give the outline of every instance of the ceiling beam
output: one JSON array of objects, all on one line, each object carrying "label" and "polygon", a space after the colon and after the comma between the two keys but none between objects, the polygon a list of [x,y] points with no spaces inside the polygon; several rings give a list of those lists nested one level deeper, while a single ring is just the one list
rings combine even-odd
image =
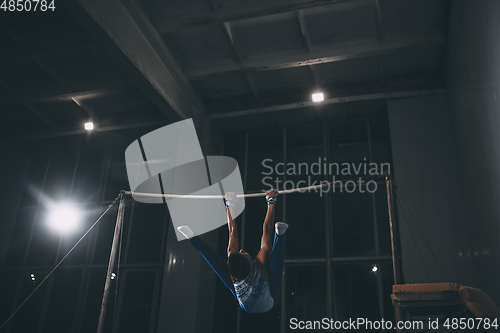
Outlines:
[{"label": "ceiling beam", "polygon": [[241,63],[243,62],[243,55],[238,47],[236,46],[231,28],[229,22],[225,22],[223,25],[224,30],[230,42],[232,48],[236,55],[238,61]]},{"label": "ceiling beam", "polygon": [[[52,128],[54,125],[48,118],[44,116],[42,112],[39,111],[36,107],[29,103],[21,103],[43,122],[48,126]],[[4,80],[0,79],[0,86],[4,87],[10,93],[15,96],[17,92],[11,85],[7,84]],[[2,126],[3,130],[10,135],[11,131],[4,126]]]},{"label": "ceiling beam", "polygon": [[[240,64],[242,69],[244,68],[243,61],[243,55],[239,48],[235,43],[233,33],[231,29],[230,24],[229,22],[225,22],[223,25],[224,30],[230,42],[232,48],[235,54],[237,59]],[[259,93],[254,81],[250,73],[246,72],[244,75],[246,81],[255,99],[259,102]]]},{"label": "ceiling beam", "polygon": [[306,49],[309,54],[312,50],[310,38],[307,27],[305,22],[303,10],[299,10],[298,13],[298,19],[302,34],[302,36]]},{"label": "ceiling beam", "polygon": [[158,127],[163,126],[168,124],[167,120],[163,121],[159,121],[139,122],[115,125],[99,127],[94,127],[93,131],[88,131],[84,129],[59,131],[47,131],[35,133],[18,135],[5,137],[1,138],[0,142],[5,141],[9,142],[26,141],[44,139],[60,137],[72,136],[76,135],[87,134],[92,135],[92,133],[115,131],[116,130],[124,130],[136,128],[151,127]]},{"label": "ceiling beam", "polygon": [[247,83],[253,95],[257,102],[260,102],[260,94],[254,79],[252,75],[253,74],[248,72],[243,74]]},{"label": "ceiling beam", "polygon": [[[65,82],[35,53],[30,53],[29,55],[32,60],[41,68],[47,73],[62,87],[66,86]],[[53,122],[48,119],[39,109],[32,104],[24,101],[23,105],[35,115],[39,119],[49,127],[54,128]],[[24,42],[20,36],[14,31],[4,22],[0,22],[0,28],[5,32],[21,47],[25,46]],[[1,81],[0,84],[16,97],[17,91],[14,89],[4,81]]]},{"label": "ceiling beam", "polygon": [[222,7],[215,12],[210,10],[200,12],[192,13],[187,16],[180,15],[157,18],[153,19],[155,25],[159,33],[166,33],[179,30],[184,30],[203,27],[246,19],[272,15],[277,15],[301,10],[334,5],[341,3],[359,1],[357,0],[300,0],[290,4],[290,1],[279,0],[281,1],[254,1],[228,8]]},{"label": "ceiling beam", "polygon": [[4,31],[8,36],[18,44],[22,43],[22,41],[18,34],[8,25],[3,21],[0,21],[0,29]]},{"label": "ceiling beam", "polygon": [[22,95],[18,94],[13,97],[9,98],[0,99],[0,106],[5,106],[38,102],[56,99],[68,99],[74,97],[103,93],[114,89],[133,86],[133,83],[129,80],[117,80],[119,81],[114,81],[95,83],[85,85],[63,88],[55,90],[41,90],[36,92],[24,94]]},{"label": "ceiling beam", "polygon": [[197,80],[220,75],[242,72],[252,72],[274,70],[327,63],[351,59],[378,56],[444,46],[447,38],[442,34],[434,34],[436,35],[408,38],[408,37],[395,40],[379,42],[378,40],[346,43],[341,45],[330,46],[328,49],[316,50],[310,53],[279,54],[275,54],[265,57],[261,56],[252,58],[248,57],[244,59],[242,64],[230,60],[216,65],[212,64],[208,66],[185,68],[184,72],[190,80]]},{"label": "ceiling beam", "polygon": [[83,47],[88,47],[96,44],[85,34],[73,35],[75,36],[56,38],[47,40],[28,43],[23,43],[17,46],[5,47],[0,48],[0,59],[9,58],[13,58],[34,55],[47,51],[56,51],[76,49],[80,49]]},{"label": "ceiling beam", "polygon": [[93,54],[100,63],[105,66],[107,71],[108,71],[116,77],[119,78],[119,77],[123,77],[125,74],[119,67],[116,62],[115,62],[96,44],[91,49],[92,54]]},{"label": "ceiling beam", "polygon": [[60,85],[58,86],[64,87],[66,86],[66,82],[44,61],[37,55],[33,53],[30,57],[34,62],[52,78]]},{"label": "ceiling beam", "polygon": [[381,7],[380,0],[375,0],[376,7],[377,13],[377,32],[380,43],[381,42],[385,39],[383,28],[383,22],[382,11]]},{"label": "ceiling beam", "polygon": [[89,120],[93,120],[94,116],[93,108],[92,107],[88,105],[77,97],[71,97],[72,101],[80,108],[88,114],[89,118]]},{"label": "ceiling beam", "polygon": [[55,127],[53,123],[37,108],[33,105],[29,103],[25,103],[24,106],[27,108],[41,120],[48,126],[51,128],[53,128]]},{"label": "ceiling beam", "polygon": [[[307,54],[312,52],[311,40],[310,37],[305,20],[303,10],[299,10],[297,13],[297,16],[302,35],[302,37]],[[315,69],[313,65],[309,65],[308,68],[315,88],[319,88],[319,81],[318,76]]]},{"label": "ceiling beam", "polygon": [[126,112],[134,111],[141,112],[141,110],[150,109],[154,109],[155,105],[151,103],[148,99],[136,99],[138,100],[129,101],[125,104],[117,104],[115,103],[111,104],[107,103],[98,107],[95,107],[91,110],[96,114],[100,115],[107,114],[112,114]]},{"label": "ceiling beam", "polygon": [[[380,42],[383,42],[385,38],[383,27],[383,20],[382,11],[381,7],[380,0],[374,0],[375,2],[377,13],[377,30],[378,38]],[[379,70],[380,80],[381,86],[384,86],[385,77],[384,74],[383,61],[382,56],[379,56]]]},{"label": "ceiling beam", "polygon": [[63,6],[100,45],[122,68],[143,91],[158,107],[171,122],[192,117],[199,118],[205,113],[205,108],[199,97],[195,92],[172,55],[140,6],[135,0],[109,0],[105,1],[83,0],[66,1]]},{"label": "ceiling beam", "polygon": [[341,97],[329,98],[320,103],[310,101],[306,102],[286,104],[252,109],[232,112],[211,114],[212,119],[216,119],[238,117],[257,114],[289,110],[300,108],[331,104],[350,102],[356,101],[386,99],[403,98],[442,94],[446,94],[444,89],[429,89],[427,90],[418,90],[397,92],[381,93]]},{"label": "ceiling beam", "polygon": [[378,58],[379,66],[379,70],[380,82],[381,86],[384,86],[385,81],[384,68],[383,64],[383,60],[382,56],[379,56]]},{"label": "ceiling beam", "polygon": [[311,66],[308,66],[310,74],[311,74],[312,81],[314,85],[314,89],[315,87],[316,89],[320,88],[320,85],[317,73],[313,65],[309,65]]}]

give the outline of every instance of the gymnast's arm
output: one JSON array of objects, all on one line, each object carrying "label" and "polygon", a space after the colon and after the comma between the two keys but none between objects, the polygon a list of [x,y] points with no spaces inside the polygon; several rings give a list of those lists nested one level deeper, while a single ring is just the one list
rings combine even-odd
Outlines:
[{"label": "gymnast's arm", "polygon": [[[227,212],[227,217],[229,234],[228,251],[227,249],[228,254],[228,258],[231,253],[235,252],[239,252],[239,241],[236,222],[232,217],[233,212],[233,208],[228,207],[226,208]],[[237,200],[236,195],[232,192],[230,192],[225,195],[226,200],[233,200],[234,202]]]},{"label": "gymnast's arm", "polygon": [[[258,265],[262,278],[264,282],[269,282],[269,269],[268,265],[270,254],[272,249],[272,245],[274,236],[274,220],[275,204],[268,205],[268,206],[266,215],[263,226],[263,235],[261,241],[261,249],[256,257],[256,261]],[[266,200],[270,197],[276,197],[277,193],[276,189],[272,189],[267,191]]]}]

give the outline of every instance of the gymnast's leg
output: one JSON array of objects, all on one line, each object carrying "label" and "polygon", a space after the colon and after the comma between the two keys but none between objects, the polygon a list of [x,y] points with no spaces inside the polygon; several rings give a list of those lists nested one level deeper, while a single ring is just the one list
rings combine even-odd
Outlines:
[{"label": "gymnast's leg", "polygon": [[286,232],[288,225],[284,223],[279,222],[275,224],[275,232],[273,246],[269,261],[269,271],[270,269],[269,285],[271,296],[273,297],[274,303],[273,308],[275,308],[280,301],[282,280],[283,276],[283,270],[285,257],[286,241]]},{"label": "gymnast's leg", "polygon": [[[229,273],[227,262],[223,260],[219,254],[201,239],[197,236],[195,237],[186,237],[212,268],[222,281],[227,288],[232,292],[233,296],[237,297],[236,296],[233,283]],[[185,234],[186,226],[177,228],[181,233]]]}]

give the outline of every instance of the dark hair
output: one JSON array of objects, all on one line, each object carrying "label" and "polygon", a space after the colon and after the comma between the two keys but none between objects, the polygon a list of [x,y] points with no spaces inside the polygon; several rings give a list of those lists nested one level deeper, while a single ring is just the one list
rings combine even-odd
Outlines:
[{"label": "dark hair", "polygon": [[229,255],[228,260],[228,266],[231,276],[239,280],[243,280],[250,274],[251,268],[251,264],[247,257],[242,254],[238,252],[234,252]]}]

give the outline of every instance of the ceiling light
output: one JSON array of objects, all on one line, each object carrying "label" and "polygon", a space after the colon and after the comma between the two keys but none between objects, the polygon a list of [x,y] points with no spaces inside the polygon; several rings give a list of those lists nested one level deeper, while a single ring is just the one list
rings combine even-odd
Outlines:
[{"label": "ceiling light", "polygon": [[312,98],[313,102],[320,102],[324,100],[324,96],[323,93],[314,93],[313,95],[312,93]]},{"label": "ceiling light", "polygon": [[94,127],[93,123],[92,122],[89,122],[85,123],[85,129],[89,131],[93,129]]},{"label": "ceiling light", "polygon": [[66,204],[55,205],[51,207],[48,216],[48,223],[50,227],[62,233],[70,232],[76,229],[80,223],[80,219],[81,215],[77,208],[72,205],[65,203]]}]

